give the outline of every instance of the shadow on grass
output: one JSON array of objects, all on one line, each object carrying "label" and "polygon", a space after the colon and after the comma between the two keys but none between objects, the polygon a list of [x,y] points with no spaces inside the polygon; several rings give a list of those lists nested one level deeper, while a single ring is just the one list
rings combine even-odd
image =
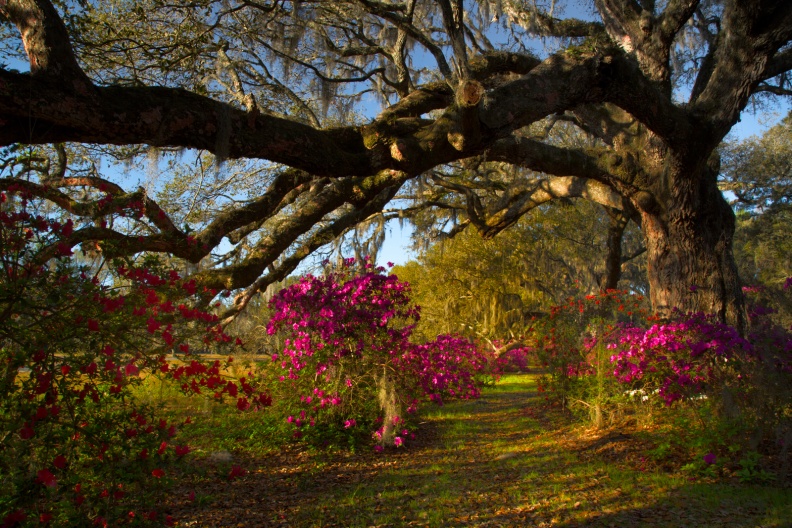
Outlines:
[{"label": "shadow on grass", "polygon": [[251,474],[230,483],[212,478],[212,469],[193,483],[197,499],[188,501],[189,487],[179,489],[168,504],[183,526],[670,526],[789,526],[792,497],[788,490],[696,484],[677,477],[639,471],[610,462],[581,457],[580,452],[570,448],[562,414],[542,411],[530,377],[509,377],[478,400],[453,403],[430,411],[420,426],[418,438],[406,448],[383,453],[310,455],[293,449],[272,457],[247,461]]}]

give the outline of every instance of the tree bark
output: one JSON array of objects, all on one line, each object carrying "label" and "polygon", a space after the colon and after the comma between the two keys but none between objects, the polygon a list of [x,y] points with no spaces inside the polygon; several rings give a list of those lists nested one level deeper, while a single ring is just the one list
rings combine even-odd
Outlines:
[{"label": "tree bark", "polygon": [[661,318],[670,318],[676,310],[683,312],[702,312],[716,314],[720,320],[745,331],[747,324],[744,299],[732,249],[735,226],[735,216],[716,184],[716,171],[706,167],[701,178],[675,177],[664,202],[639,208],[647,251],[650,297],[653,309]]},{"label": "tree bark", "polygon": [[623,211],[608,207],[604,207],[609,217],[609,223],[607,237],[607,252],[605,262],[605,271],[600,280],[600,289],[603,291],[617,289],[621,275],[622,257],[622,243],[623,235],[629,219]]}]

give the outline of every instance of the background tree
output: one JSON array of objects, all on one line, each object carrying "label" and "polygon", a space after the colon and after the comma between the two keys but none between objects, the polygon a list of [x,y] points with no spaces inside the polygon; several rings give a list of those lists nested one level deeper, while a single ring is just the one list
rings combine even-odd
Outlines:
[{"label": "background tree", "polygon": [[[220,171],[224,160],[259,160],[254,192],[228,196],[201,221],[181,218],[181,212],[160,207],[150,189],[126,190],[123,182],[103,169],[87,177],[72,174],[74,158],[43,147],[22,178],[6,174],[0,189],[13,182],[82,219],[68,244],[95,243],[108,256],[162,251],[193,263],[208,260],[195,279],[208,288],[239,290],[234,309],[241,309],[259,289],[288,275],[304,257],[383,209],[406,182],[471,157],[523,167],[543,177],[483,180],[476,190],[447,176],[445,186],[465,196],[467,220],[488,237],[512,225],[530,209],[551,199],[580,196],[604,203],[640,224],[645,240],[652,305],[662,315],[674,307],[712,312],[740,326],[744,324],[742,294],[733,255],[734,214],[717,188],[718,146],[756,93],[788,96],[787,73],[792,66],[792,4],[781,0],[599,0],[541,5],[510,0],[470,2],[453,0],[386,2],[355,0],[332,2],[270,2],[202,0],[181,5],[153,0],[119,0],[101,3],[39,0],[9,0],[1,6],[4,62],[26,57],[30,72],[0,69],[0,145],[73,144],[124,160],[147,151],[153,172],[159,171],[158,153],[186,148],[214,154]],[[586,147],[559,146],[547,139],[558,121],[569,122],[592,138]],[[121,226],[101,225],[108,202],[139,204],[140,218]],[[587,19],[588,7],[595,9],[597,20]],[[372,118],[375,97],[382,109]],[[565,6],[573,17],[557,17]],[[539,43],[549,51],[534,56]]]},{"label": "background tree", "polygon": [[[460,333],[470,337],[492,339],[515,338],[524,333],[532,317],[548,313],[550,306],[562,304],[569,298],[598,293],[609,270],[602,255],[607,252],[610,217],[599,205],[577,199],[575,203],[555,203],[534,209],[511,228],[490,239],[484,239],[468,228],[449,240],[442,240],[421,253],[416,261],[394,268],[398,276],[412,285],[415,302],[422,307],[422,319],[416,331],[431,339],[438,333]],[[619,262],[619,275],[624,280],[614,285],[643,295],[647,291],[645,264],[640,231],[631,223],[624,237],[624,262]]]},{"label": "background tree", "polygon": [[738,212],[738,243],[736,247],[737,261],[742,275],[749,284],[756,283],[782,285],[787,277],[792,274],[792,234],[788,228],[792,217],[792,116],[787,116],[777,125],[771,128],[760,137],[753,137],[744,141],[727,145],[724,151],[724,166],[722,186],[734,195],[734,205]]},{"label": "background tree", "polygon": [[786,280],[792,273],[792,235],[789,228],[792,217],[792,150],[792,118],[788,115],[777,125],[769,129],[762,136],[728,144],[723,147],[724,168],[721,186],[733,194],[733,204],[737,211],[737,225],[735,237],[735,257],[741,276],[749,287],[757,303],[780,311],[776,318],[787,328],[792,315],[792,304],[785,290],[788,286]]}]

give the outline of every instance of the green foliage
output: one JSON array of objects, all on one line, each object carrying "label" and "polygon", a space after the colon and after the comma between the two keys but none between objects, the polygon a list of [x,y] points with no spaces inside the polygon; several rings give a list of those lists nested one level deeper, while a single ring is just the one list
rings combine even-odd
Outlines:
[{"label": "green foliage", "polygon": [[[415,300],[422,308],[422,320],[416,331],[429,338],[441,332],[458,332],[471,337],[490,339],[517,338],[529,328],[532,317],[548,312],[550,307],[564,302],[566,298],[597,292],[604,269],[608,218],[601,207],[582,200],[575,200],[573,204],[556,204],[537,208],[510,229],[488,241],[469,228],[449,240],[438,242],[421,254],[418,261],[394,268],[394,272],[412,285]],[[642,261],[639,257],[624,265],[623,284],[630,290],[641,292],[646,290]],[[632,225],[625,234],[625,252],[635,252],[640,245],[639,231]]]},{"label": "green foliage", "polygon": [[761,284],[772,289],[782,286],[785,279],[792,274],[792,231],[789,226],[792,221],[792,140],[792,114],[759,137],[753,137],[738,143],[727,144],[723,149],[724,167],[721,186],[735,196],[733,204],[738,211],[735,239],[735,256],[743,281],[750,285]]},{"label": "green foliage", "polygon": [[776,476],[762,468],[760,464],[763,457],[758,452],[752,451],[748,451],[739,461],[740,469],[734,472],[741,482],[746,483],[754,482],[759,483],[768,483],[776,480]]}]

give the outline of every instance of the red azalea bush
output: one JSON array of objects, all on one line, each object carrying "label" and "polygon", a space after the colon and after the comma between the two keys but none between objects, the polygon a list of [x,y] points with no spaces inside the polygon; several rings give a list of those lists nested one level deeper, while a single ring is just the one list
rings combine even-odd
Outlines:
[{"label": "red azalea bush", "polygon": [[[157,265],[153,258],[140,264],[116,262],[99,266],[79,265],[63,241],[75,229],[71,220],[60,222],[37,212],[40,205],[13,191],[0,194],[0,398],[0,472],[4,476],[0,496],[0,521],[4,527],[48,522],[63,526],[116,524],[130,518],[130,507],[137,508],[136,518],[141,521],[169,522],[146,502],[147,493],[160,488],[168,473],[165,468],[171,459],[183,457],[190,449],[174,441],[180,425],[161,418],[157,409],[133,399],[132,390],[154,375],[176,382],[186,392],[231,399],[242,408],[270,403],[252,379],[229,379],[223,375],[224,362],[207,363],[190,357],[191,346],[222,349],[235,345],[218,325],[216,315],[190,307],[202,296],[195,283]],[[166,360],[173,350],[189,358],[180,364]]]},{"label": "red azalea bush", "polygon": [[597,295],[589,295],[582,299],[569,299],[566,304],[552,307],[548,316],[536,322],[537,357],[541,366],[545,368],[545,378],[540,383],[543,392],[547,390],[564,404],[568,403],[570,396],[579,399],[581,390],[585,392],[587,387],[580,387],[591,376],[610,370],[602,361],[602,351],[595,346],[603,336],[608,335],[621,323],[632,323],[646,317],[645,299],[641,296],[631,295],[623,291],[609,290]]},{"label": "red azalea bush", "polygon": [[409,342],[409,337],[419,317],[419,309],[410,302],[409,285],[364,261],[359,272],[354,272],[355,260],[349,258],[342,268],[318,277],[307,275],[295,284],[280,291],[270,303],[274,314],[268,326],[268,334],[280,332],[286,337],[284,350],[272,356],[281,385],[280,399],[296,437],[319,434],[327,437],[329,429],[351,432],[380,426],[374,436],[383,444],[402,445],[406,432],[403,427],[404,411],[413,412],[420,401],[427,398],[438,403],[449,397],[466,398],[479,396],[477,374],[485,368],[486,360],[470,341],[452,336],[439,336],[434,342],[418,345]]}]

